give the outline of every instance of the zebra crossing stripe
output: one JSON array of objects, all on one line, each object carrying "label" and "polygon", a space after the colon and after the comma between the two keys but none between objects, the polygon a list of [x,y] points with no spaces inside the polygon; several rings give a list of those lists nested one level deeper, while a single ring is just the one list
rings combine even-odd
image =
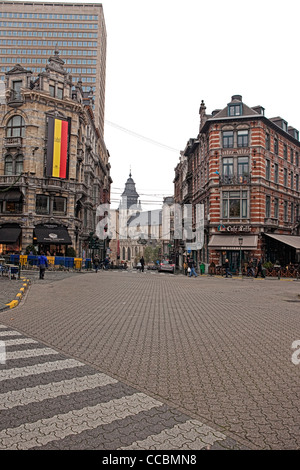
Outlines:
[{"label": "zebra crossing stripe", "polygon": [[8,428],[0,432],[0,449],[21,450],[26,450],[45,445],[51,442],[60,440],[72,435],[76,435],[84,431],[95,429],[100,426],[109,424],[116,420],[121,420],[127,417],[136,415],[141,412],[163,405],[156,400],[149,397],[142,393],[136,393],[130,396],[127,395],[119,399],[115,399],[111,401],[80,409],[71,411],[65,414],[59,414],[47,419],[38,420],[38,421],[21,425],[15,428]]},{"label": "zebra crossing stripe", "polygon": [[184,423],[181,423],[170,428],[164,430],[160,433],[148,436],[146,439],[134,442],[129,446],[121,447],[117,450],[141,450],[145,449],[166,450],[175,449],[177,448],[189,450],[199,450],[212,445],[219,440],[225,440],[227,436],[196,420],[189,420]]},{"label": "zebra crossing stripe", "polygon": [[6,368],[0,371],[0,381],[33,375],[45,373],[72,368],[80,367],[84,366],[84,364],[75,360],[71,359],[66,359],[68,360],[63,360],[48,362],[41,364],[19,368],[15,368],[9,369]]},{"label": "zebra crossing stripe", "polygon": [[38,342],[32,339],[26,338],[17,338],[19,339],[15,339],[5,340],[5,343],[6,347],[10,346],[26,344],[37,344]]},{"label": "zebra crossing stripe", "polygon": [[0,333],[0,337],[13,336],[22,336],[22,334],[18,332],[10,330],[6,330],[2,331],[1,329]]},{"label": "zebra crossing stripe", "polygon": [[[155,408],[159,409],[164,404],[140,392],[131,393],[127,390],[123,396],[113,399],[111,393],[107,395],[110,400],[76,409],[72,405],[64,409],[65,413],[51,414],[42,418],[43,413],[35,416],[35,422],[22,422],[22,420],[8,420],[10,427],[0,430],[0,449],[25,450],[42,447],[64,439],[76,439],[82,433],[88,432],[112,423],[128,419],[133,422],[136,415],[136,420],[140,420],[139,414]],[[13,390],[0,394],[0,410],[3,414],[17,411],[21,413],[22,407],[26,407],[24,417],[28,421],[29,417],[27,406],[38,404],[42,407],[45,400],[53,400],[66,397],[69,399],[71,394],[78,394],[101,387],[118,384],[118,380],[102,373],[96,372],[89,375],[76,376],[69,379]],[[226,436],[195,419],[185,419],[181,422],[177,421],[172,427],[161,427],[162,431],[153,434],[154,429],[146,438],[144,433],[142,439],[124,445],[124,439],[119,440],[115,450],[142,450],[146,449],[159,450],[181,449],[190,450],[198,450],[212,446],[218,441],[226,441]],[[81,374],[85,374],[85,364],[73,359],[61,359],[54,361],[23,367],[6,367],[0,371],[0,383],[6,380],[21,378],[41,374],[57,372],[74,368],[81,368]],[[35,344],[32,349],[28,349],[6,352],[6,366],[12,360],[60,354],[51,348],[43,347],[36,341],[29,338],[22,338],[22,334],[0,325],[0,340],[6,338],[2,341],[7,346],[13,346],[29,344]],[[135,432],[133,440],[139,436]],[[159,410],[156,417],[159,419]],[[5,339],[14,336],[15,338]]]},{"label": "zebra crossing stripe", "polygon": [[40,348],[36,349],[30,349],[18,351],[10,352],[6,352],[6,361],[16,359],[42,356],[47,355],[55,355],[59,354],[58,352],[50,348]]},{"label": "zebra crossing stripe", "polygon": [[0,394],[0,410],[10,409],[16,406],[22,406],[37,402],[42,402],[43,400],[56,398],[58,397],[80,392],[98,387],[103,387],[110,384],[118,383],[118,381],[102,373],[98,373],[90,376],[77,377],[72,379],[37,386],[20,390],[12,391],[6,393]]}]

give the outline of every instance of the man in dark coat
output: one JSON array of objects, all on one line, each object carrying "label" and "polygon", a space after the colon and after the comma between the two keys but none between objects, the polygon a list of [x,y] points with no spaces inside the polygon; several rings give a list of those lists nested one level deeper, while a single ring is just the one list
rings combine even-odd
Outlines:
[{"label": "man in dark coat", "polygon": [[224,266],[225,268],[225,277],[228,278],[228,276],[232,277],[232,275],[230,271],[230,269],[229,260],[227,259],[226,258]]},{"label": "man in dark coat", "polygon": [[260,277],[265,278],[264,271],[263,273],[262,259],[260,258],[258,262],[257,268],[257,272],[255,277],[257,278],[260,273],[261,275],[262,276]]},{"label": "man in dark coat", "polygon": [[97,273],[99,267],[100,261],[100,260],[98,256],[99,255],[95,255],[95,256],[93,261],[96,273]]}]

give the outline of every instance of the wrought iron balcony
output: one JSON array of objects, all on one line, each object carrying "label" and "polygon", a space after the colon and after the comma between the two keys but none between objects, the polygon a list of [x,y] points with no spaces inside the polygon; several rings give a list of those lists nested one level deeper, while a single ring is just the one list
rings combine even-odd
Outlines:
[{"label": "wrought iron balcony", "polygon": [[245,174],[241,175],[235,174],[231,174],[233,175],[220,175],[220,177],[219,182],[220,186],[231,185],[249,185],[251,181],[251,177],[250,174]]}]

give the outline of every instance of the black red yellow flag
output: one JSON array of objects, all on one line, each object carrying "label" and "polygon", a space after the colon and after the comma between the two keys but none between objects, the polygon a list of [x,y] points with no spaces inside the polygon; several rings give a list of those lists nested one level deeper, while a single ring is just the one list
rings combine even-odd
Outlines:
[{"label": "black red yellow flag", "polygon": [[55,118],[49,116],[48,125],[48,137],[47,152],[46,175],[50,177],[66,178],[67,176],[68,145],[69,125],[68,121]]}]

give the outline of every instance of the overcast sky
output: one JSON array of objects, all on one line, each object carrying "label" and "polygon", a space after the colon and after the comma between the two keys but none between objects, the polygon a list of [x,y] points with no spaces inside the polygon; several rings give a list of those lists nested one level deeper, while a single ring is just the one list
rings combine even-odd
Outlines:
[{"label": "overcast sky", "polygon": [[[268,118],[280,116],[292,126],[300,130],[298,61],[299,57],[299,22],[300,0],[265,0],[246,2],[238,0],[215,0],[211,2],[199,0],[102,0],[108,36],[107,61],[106,109],[105,141],[111,155],[112,201],[118,198],[131,169],[145,211],[148,207],[143,201],[157,201],[164,195],[173,194],[174,169],[179,160],[179,151],[184,149],[189,138],[197,136],[199,129],[199,108],[202,99],[206,103],[207,113],[226,107],[233,94],[240,94],[248,106],[262,105]],[[153,140],[155,145],[131,133]],[[126,132],[110,123],[131,131]]]}]

